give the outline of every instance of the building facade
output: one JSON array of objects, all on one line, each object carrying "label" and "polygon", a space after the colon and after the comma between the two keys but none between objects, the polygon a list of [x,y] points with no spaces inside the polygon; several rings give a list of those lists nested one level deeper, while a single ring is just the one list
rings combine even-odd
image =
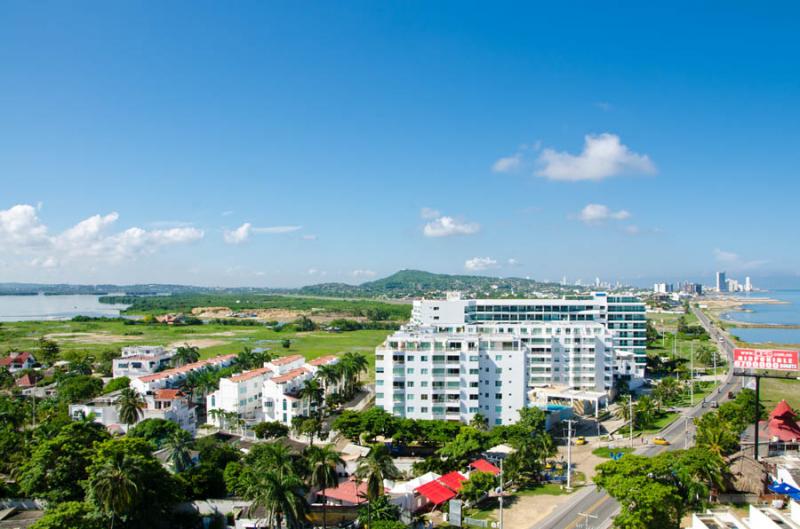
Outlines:
[{"label": "building facade", "polygon": [[160,346],[128,346],[121,349],[121,357],[113,360],[112,376],[116,378],[125,376],[131,379],[151,374],[166,368],[170,366],[170,361],[175,354],[175,350],[166,350]]},{"label": "building facade", "polygon": [[530,392],[537,388],[556,387],[596,394],[611,392],[615,376],[634,381],[644,377],[645,320],[644,305],[638,299],[595,294],[591,298],[576,300],[462,300],[454,295],[445,300],[415,302],[410,323],[389,337],[376,351],[376,404],[395,415],[418,419],[436,419],[468,421],[478,412],[486,417],[490,425],[511,424],[518,420],[518,410],[530,404]]}]

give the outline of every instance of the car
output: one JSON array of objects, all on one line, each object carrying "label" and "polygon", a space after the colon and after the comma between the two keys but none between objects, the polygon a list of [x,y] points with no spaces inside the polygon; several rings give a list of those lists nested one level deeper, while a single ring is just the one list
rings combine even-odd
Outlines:
[{"label": "car", "polygon": [[575,445],[578,446],[584,445],[588,443],[587,442],[584,436],[580,436],[575,438]]},{"label": "car", "polygon": [[670,444],[671,443],[664,438],[662,437],[655,437],[653,440],[653,444],[663,446],[669,446]]}]

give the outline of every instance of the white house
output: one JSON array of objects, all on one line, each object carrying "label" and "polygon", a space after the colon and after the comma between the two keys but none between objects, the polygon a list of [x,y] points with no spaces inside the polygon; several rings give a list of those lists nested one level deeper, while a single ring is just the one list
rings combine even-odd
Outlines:
[{"label": "white house", "polygon": [[800,529],[800,504],[791,500],[789,507],[789,512],[770,507],[749,505],[749,514],[747,518],[742,518],[729,511],[708,511],[704,513],[696,513],[692,515],[692,529],[718,529],[722,527],[733,529]]},{"label": "white house", "polygon": [[132,379],[138,377],[154,373],[169,366],[170,361],[175,354],[175,350],[166,350],[160,346],[133,346],[123,347],[121,351],[121,357],[113,359],[113,366],[112,373],[114,378],[126,376]]},{"label": "white house", "polygon": [[237,355],[233,354],[219,356],[178,367],[169,369],[152,374],[141,376],[131,380],[131,386],[141,393],[146,394],[157,389],[170,388],[175,387],[187,377],[190,373],[205,370],[211,368],[217,369],[228,366],[235,362]]},{"label": "white house", "polygon": [[263,411],[262,398],[264,382],[275,374],[268,366],[241,373],[228,378],[221,378],[219,384],[219,389],[207,396],[208,421],[219,427],[225,421],[211,411],[220,410],[236,413],[243,419],[250,422],[260,422],[263,418]]},{"label": "white house", "polygon": [[314,377],[312,371],[305,367],[299,367],[267,380],[263,383],[263,414],[266,421],[278,421],[291,426],[293,418],[301,416],[308,416],[310,412],[309,406],[298,394],[304,383]]}]

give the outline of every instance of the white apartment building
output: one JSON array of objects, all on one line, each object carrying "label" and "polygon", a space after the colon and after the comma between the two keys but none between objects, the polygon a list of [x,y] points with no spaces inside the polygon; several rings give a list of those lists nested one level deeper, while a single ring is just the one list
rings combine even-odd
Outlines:
[{"label": "white apartment building", "polygon": [[708,511],[702,514],[696,513],[692,515],[692,529],[800,529],[800,504],[791,500],[788,511],[769,507],[750,505],[748,517],[742,518],[729,511]]},{"label": "white apartment building", "polygon": [[121,349],[121,357],[113,359],[113,365],[112,376],[116,378],[125,376],[131,379],[154,373],[169,366],[171,360],[175,353],[175,350],[166,350],[160,346],[128,346]]},{"label": "white apartment building", "polygon": [[420,300],[414,302],[410,323],[389,337],[376,351],[376,404],[394,415],[418,419],[438,419],[468,421],[478,412],[487,417],[490,425],[512,424],[518,420],[518,409],[529,406],[530,392],[538,388],[555,388],[581,391],[596,397],[612,390],[615,376],[629,380],[632,386],[644,377],[646,337],[645,305],[637,298],[594,293],[590,296],[573,299],[519,300],[462,300],[458,294],[450,294],[446,300]]},{"label": "white apartment building", "polygon": [[[314,377],[320,366],[338,363],[338,357],[329,355],[306,362],[301,355],[292,355],[265,362],[264,367],[244,372],[228,378],[221,379],[219,389],[207,397],[207,411],[218,409],[236,413],[247,422],[278,421],[290,426],[293,418],[311,413],[308,404],[297,396],[304,383]],[[219,427],[223,419],[209,412],[208,420]],[[325,388],[326,394],[336,391],[337,387]]]},{"label": "white apartment building", "polygon": [[529,391],[536,388],[555,386],[594,392],[607,392],[612,388],[615,361],[612,335],[603,325],[589,321],[569,322],[554,321],[546,323],[464,325],[452,331],[445,331],[429,326],[407,326],[390,336],[376,351],[376,404],[394,415],[418,419],[436,419],[469,421],[478,411],[488,419],[490,425],[511,424],[519,419],[518,411],[529,404]]},{"label": "white apartment building", "polygon": [[141,393],[146,394],[157,389],[173,388],[180,384],[191,372],[202,371],[211,368],[216,369],[229,366],[235,362],[236,358],[236,354],[227,354],[169,369],[155,373],[138,377],[131,380],[131,386]]}]

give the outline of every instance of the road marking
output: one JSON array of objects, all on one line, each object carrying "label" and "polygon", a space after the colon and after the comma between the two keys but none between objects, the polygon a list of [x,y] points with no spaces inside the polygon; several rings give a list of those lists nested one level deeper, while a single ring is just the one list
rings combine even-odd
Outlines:
[{"label": "road marking", "polygon": [[[603,503],[608,501],[612,498],[606,494],[586,510],[584,512],[590,514],[596,510],[597,510],[598,506]],[[580,520],[576,518],[575,520],[568,525],[563,528],[565,529],[572,529],[576,527]]]}]

